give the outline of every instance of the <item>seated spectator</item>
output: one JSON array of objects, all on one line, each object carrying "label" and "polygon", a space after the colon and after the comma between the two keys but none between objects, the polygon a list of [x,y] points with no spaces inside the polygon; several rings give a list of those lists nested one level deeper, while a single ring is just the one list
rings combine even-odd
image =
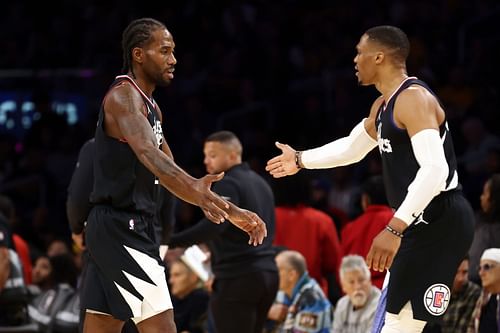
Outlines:
[{"label": "seated spectator", "polygon": [[333,332],[338,333],[365,333],[370,332],[372,325],[380,294],[380,290],[371,284],[370,276],[370,272],[363,258],[358,255],[347,255],[342,260],[340,270],[340,279],[342,289],[346,295],[337,302],[334,314],[333,328]]},{"label": "seated spectator", "polygon": [[475,305],[481,293],[481,288],[476,284],[468,280],[469,266],[469,260],[466,256],[459,266],[456,273],[452,288],[450,302],[447,310],[443,317],[442,322],[433,324],[428,323],[424,328],[423,333],[466,333],[470,322]]},{"label": "seated spectator", "polygon": [[479,273],[483,288],[481,295],[478,299],[477,303],[472,315],[472,319],[469,326],[468,333],[484,333],[491,332],[497,333],[500,327],[498,323],[499,303],[498,301],[500,292],[500,248],[489,248],[484,251],[481,257],[479,269]]},{"label": "seated spectator", "polygon": [[[30,284],[31,282],[32,267],[30,253],[30,247],[28,243],[18,234],[12,229],[12,238],[14,246],[22,264],[24,279],[26,284]],[[16,210],[12,201],[10,198],[0,193],[0,214],[3,214],[11,228],[14,229],[17,218]]]},{"label": "seated spectator", "polygon": [[[57,321],[62,322],[65,331],[75,332],[78,330],[79,314],[79,305],[78,294],[76,291],[78,272],[72,256],[67,254],[63,254],[49,257],[50,273],[45,283],[48,287],[32,300],[28,307],[28,312],[30,317],[34,322],[38,323],[41,331],[59,332],[57,325]],[[61,312],[66,313],[59,319]],[[72,326],[72,331],[67,328]]]},{"label": "seated spectator", "polygon": [[477,284],[481,283],[478,273],[477,268],[479,264],[480,258],[485,249],[500,246],[500,174],[494,174],[484,183],[483,190],[480,199],[481,211],[476,222],[473,241],[469,250],[470,260],[470,265],[473,269],[469,271],[469,279]]},{"label": "seated spectator", "polygon": [[10,227],[4,216],[0,214],[0,328],[25,325],[29,324],[29,319],[26,313],[26,309],[29,299],[29,295],[25,286],[21,262],[15,250]]},{"label": "seated spectator", "polygon": [[203,333],[206,322],[209,297],[208,292],[204,289],[202,281],[180,258],[171,264],[169,271],[169,279],[170,289],[174,311],[174,319],[178,332]]},{"label": "seated spectator", "polygon": [[280,278],[278,298],[269,311],[268,318],[276,322],[277,326],[270,330],[273,332],[294,332],[325,333],[329,332],[331,327],[333,307],[314,278],[310,277],[306,269],[306,263],[305,259],[299,252],[290,250],[285,250],[276,255],[276,261],[279,271]]},{"label": "seated spectator", "polygon": [[[374,238],[383,230],[393,216],[394,212],[388,203],[385,192],[382,176],[379,175],[368,178],[362,185],[361,190],[361,205],[364,212],[354,220],[346,224],[341,231],[340,241],[343,255],[356,254],[366,258]],[[378,288],[382,289],[386,271],[380,272],[371,270],[371,283]]]},{"label": "seated spectator", "polygon": [[68,254],[68,255],[72,254],[71,248],[69,244],[65,241],[61,239],[54,239],[48,244],[46,252],[49,257],[52,257],[57,255],[61,255]]},{"label": "seated spectator", "polygon": [[32,284],[29,284],[30,290],[33,294],[37,295],[44,291],[49,289],[52,285],[51,279],[52,267],[50,263],[49,257],[45,255],[40,255],[36,260],[32,272]]}]

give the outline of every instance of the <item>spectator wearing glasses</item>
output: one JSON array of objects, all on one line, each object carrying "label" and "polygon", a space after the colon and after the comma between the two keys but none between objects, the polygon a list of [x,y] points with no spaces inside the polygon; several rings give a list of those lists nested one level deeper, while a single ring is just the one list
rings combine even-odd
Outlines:
[{"label": "spectator wearing glasses", "polygon": [[468,333],[497,333],[499,329],[499,313],[500,281],[500,248],[489,248],[484,251],[480,259],[479,272],[483,288],[481,295],[479,298],[473,313],[471,322],[469,326]]},{"label": "spectator wearing glasses", "polygon": [[480,284],[481,280],[478,274],[477,268],[479,264],[481,256],[486,249],[500,246],[500,174],[493,174],[484,184],[483,191],[480,197],[480,201],[481,209],[478,215],[477,222],[475,226],[473,241],[469,250],[470,260],[470,267],[472,268],[469,272],[469,279],[474,282]]}]

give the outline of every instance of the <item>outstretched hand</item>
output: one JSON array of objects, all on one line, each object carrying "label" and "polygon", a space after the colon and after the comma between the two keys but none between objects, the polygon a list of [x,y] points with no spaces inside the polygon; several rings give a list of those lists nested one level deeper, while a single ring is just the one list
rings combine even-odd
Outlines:
[{"label": "outstretched hand", "polygon": [[282,177],[296,174],[300,170],[297,166],[295,162],[295,150],[288,145],[277,142],[275,144],[283,153],[269,160],[266,165],[265,170],[269,172],[274,178],[278,178]]},{"label": "outstretched hand", "polygon": [[367,255],[366,260],[367,266],[375,271],[383,272],[385,269],[389,269],[391,266],[394,258],[400,246],[401,242],[401,238],[394,235],[384,229],[375,237],[373,241],[370,249]]},{"label": "outstretched hand", "polygon": [[210,190],[212,183],[221,180],[224,176],[223,172],[216,175],[208,174],[198,180],[197,189],[203,193],[200,201],[198,205],[202,210],[207,218],[211,221],[218,224],[224,222],[228,217],[227,211],[229,208],[229,203],[218,195]]},{"label": "outstretched hand", "polygon": [[244,231],[249,235],[249,240],[248,244],[256,246],[262,244],[263,240],[267,235],[267,231],[265,223],[262,220],[256,213],[241,208],[237,210],[237,212],[230,217],[229,220],[232,224]]}]

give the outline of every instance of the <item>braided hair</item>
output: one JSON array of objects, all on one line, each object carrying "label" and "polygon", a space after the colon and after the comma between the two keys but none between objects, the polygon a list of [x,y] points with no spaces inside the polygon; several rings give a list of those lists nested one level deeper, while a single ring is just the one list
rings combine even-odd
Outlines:
[{"label": "braided hair", "polygon": [[166,29],[164,24],[152,18],[141,18],[133,21],[127,26],[122,35],[122,40],[123,62],[122,72],[126,73],[131,70],[134,77],[132,69],[132,49],[136,47],[141,47],[149,41],[153,32],[159,29]]}]

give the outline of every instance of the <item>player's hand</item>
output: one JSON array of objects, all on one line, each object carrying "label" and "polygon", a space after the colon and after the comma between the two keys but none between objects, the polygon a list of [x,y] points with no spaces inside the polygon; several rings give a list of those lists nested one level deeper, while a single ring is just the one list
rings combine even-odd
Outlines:
[{"label": "player's hand", "polygon": [[250,236],[248,244],[256,246],[262,244],[263,240],[267,235],[267,231],[265,223],[261,219],[257,214],[251,211],[244,209],[238,209],[237,213],[233,214],[229,219],[230,222],[247,233]]},{"label": "player's hand", "polygon": [[198,180],[195,186],[198,191],[202,193],[201,198],[198,205],[202,210],[207,218],[211,221],[218,224],[224,222],[228,217],[227,211],[229,208],[229,203],[218,195],[210,190],[212,183],[221,180],[224,176],[223,172],[216,175],[208,174]]},{"label": "player's hand", "polygon": [[71,236],[74,243],[80,250],[84,250],[85,248],[83,237],[83,233],[75,234],[77,233],[72,233]]},{"label": "player's hand", "polygon": [[278,178],[282,177],[296,174],[300,169],[296,166],[295,159],[295,150],[288,145],[277,142],[275,144],[283,153],[269,160],[266,165],[265,170],[269,172],[274,178]]},{"label": "player's hand", "polygon": [[384,229],[375,237],[373,241],[370,249],[366,259],[367,266],[375,271],[383,272],[385,269],[389,269],[391,266],[394,258],[400,246],[401,242],[401,238]]}]

